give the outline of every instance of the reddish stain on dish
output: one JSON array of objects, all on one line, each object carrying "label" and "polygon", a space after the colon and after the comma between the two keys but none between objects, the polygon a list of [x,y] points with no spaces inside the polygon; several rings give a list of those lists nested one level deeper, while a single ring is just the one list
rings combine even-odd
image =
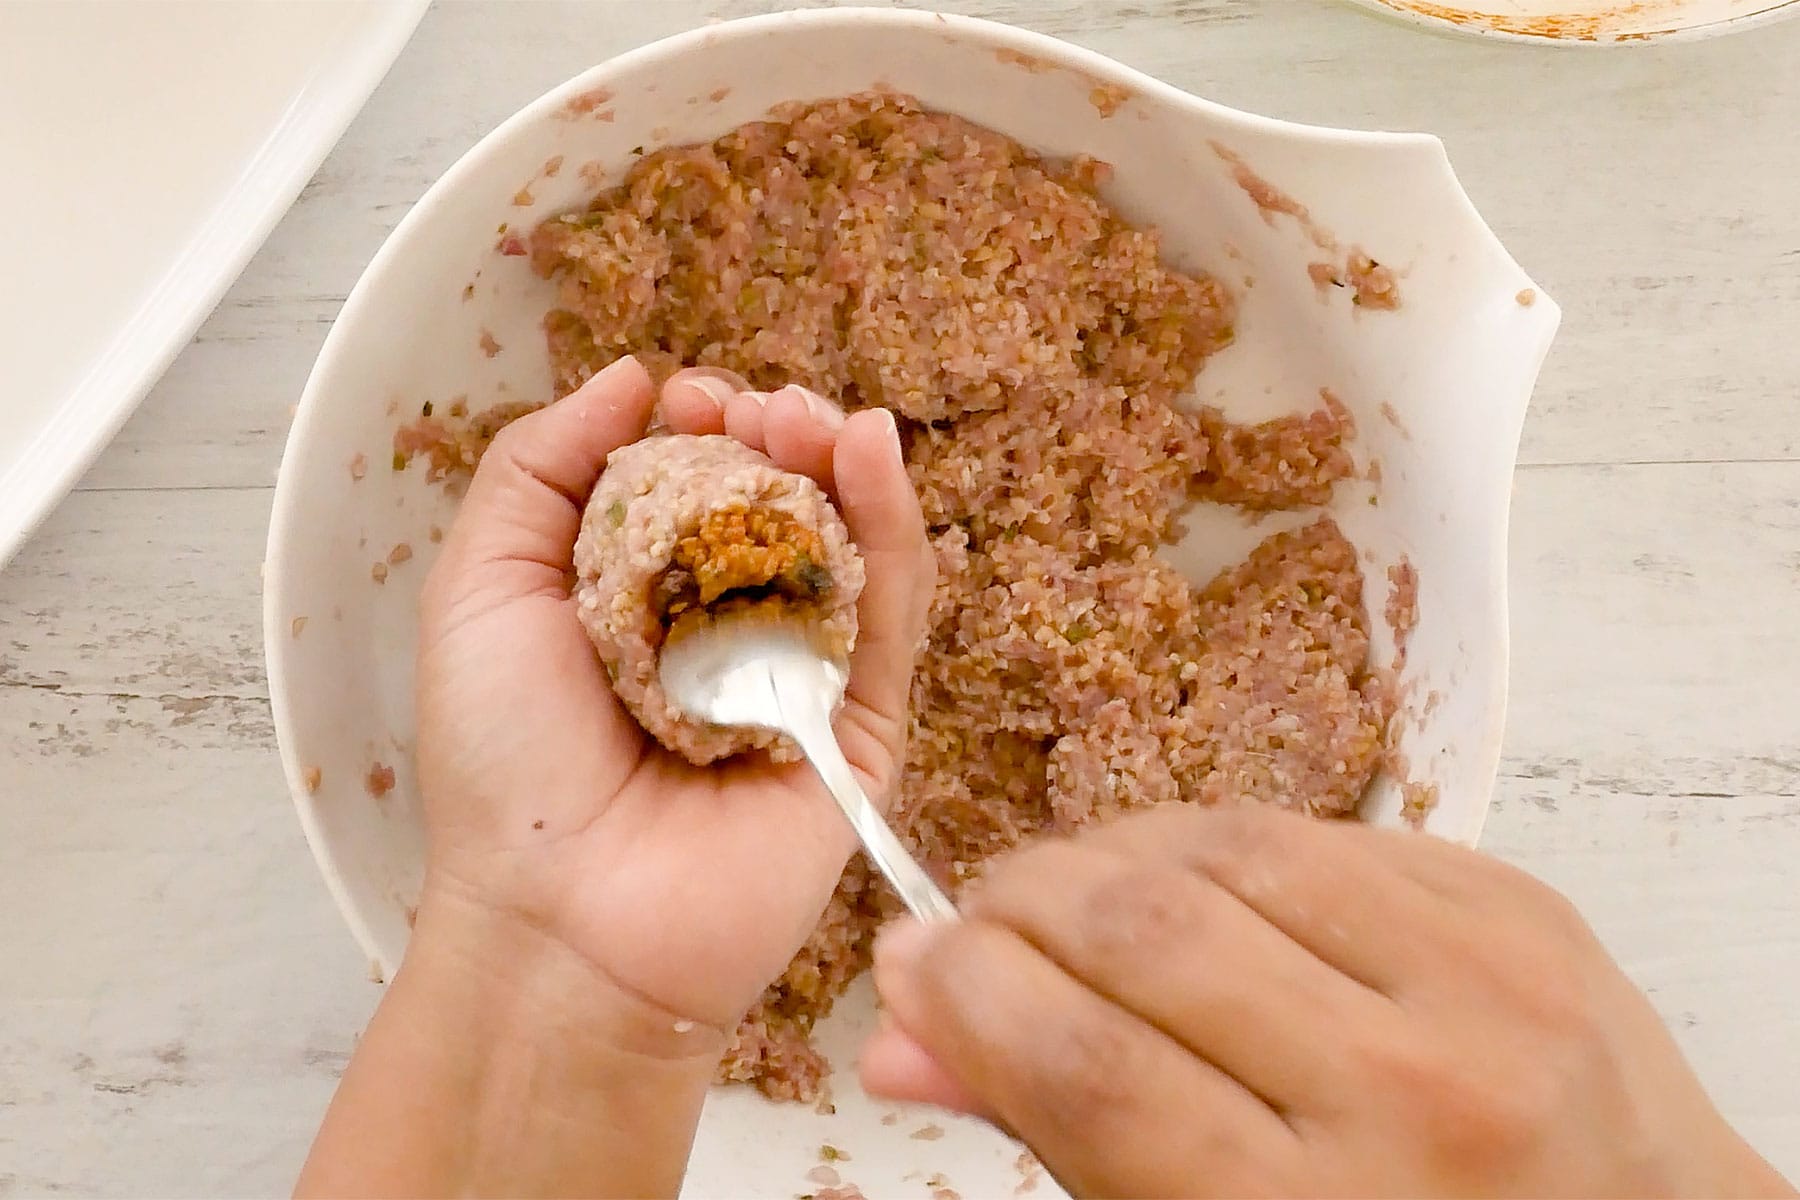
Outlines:
[{"label": "reddish stain on dish", "polygon": [[581,117],[593,113],[613,98],[615,93],[611,89],[604,87],[597,87],[578,94],[569,100],[562,106],[561,115],[567,118]]},{"label": "reddish stain on dish", "polygon": [[372,764],[365,779],[365,788],[372,797],[380,800],[394,788],[396,779],[394,769],[377,761]]}]

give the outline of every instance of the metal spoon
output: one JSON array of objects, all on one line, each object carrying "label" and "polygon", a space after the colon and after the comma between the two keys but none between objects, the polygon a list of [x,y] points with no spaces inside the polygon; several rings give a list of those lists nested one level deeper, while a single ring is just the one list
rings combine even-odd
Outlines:
[{"label": "metal spoon", "polygon": [[865,853],[894,888],[913,915],[922,920],[956,920],[958,915],[951,902],[904,848],[856,780],[831,728],[831,719],[843,697],[848,678],[846,668],[821,646],[817,628],[800,617],[772,621],[753,612],[727,615],[672,636],[661,652],[658,677],[670,703],[690,716],[720,726],[762,728],[786,734],[799,746],[826,786],[861,841]]}]

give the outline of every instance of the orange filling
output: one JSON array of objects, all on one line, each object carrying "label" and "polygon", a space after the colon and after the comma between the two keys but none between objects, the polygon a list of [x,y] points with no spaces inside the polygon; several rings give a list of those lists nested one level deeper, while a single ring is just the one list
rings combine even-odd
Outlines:
[{"label": "orange filling", "polygon": [[736,600],[816,601],[830,592],[833,580],[823,563],[824,547],[821,537],[785,513],[764,508],[741,506],[711,511],[695,532],[677,542],[668,568],[659,576],[651,596],[654,610],[665,629],[685,612],[712,607],[726,597]]}]

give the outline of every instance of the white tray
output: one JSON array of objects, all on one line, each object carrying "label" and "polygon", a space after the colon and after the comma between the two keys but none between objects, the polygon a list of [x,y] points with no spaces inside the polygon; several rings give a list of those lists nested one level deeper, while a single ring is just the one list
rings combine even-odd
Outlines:
[{"label": "white tray", "polygon": [[10,232],[6,266],[0,270],[0,566],[98,454],[222,296],[380,81],[422,16],[428,0],[167,0],[76,3],[0,3],[0,227]]}]

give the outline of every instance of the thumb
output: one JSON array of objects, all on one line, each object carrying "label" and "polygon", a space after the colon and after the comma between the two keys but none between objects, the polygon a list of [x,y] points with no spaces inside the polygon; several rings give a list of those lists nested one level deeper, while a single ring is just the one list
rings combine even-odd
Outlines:
[{"label": "thumb", "polygon": [[627,356],[609,365],[568,396],[503,428],[483,455],[421,600],[424,619],[460,608],[477,595],[485,605],[540,594],[565,595],[582,509],[611,451],[643,435],[655,392],[649,376],[636,360]]}]

